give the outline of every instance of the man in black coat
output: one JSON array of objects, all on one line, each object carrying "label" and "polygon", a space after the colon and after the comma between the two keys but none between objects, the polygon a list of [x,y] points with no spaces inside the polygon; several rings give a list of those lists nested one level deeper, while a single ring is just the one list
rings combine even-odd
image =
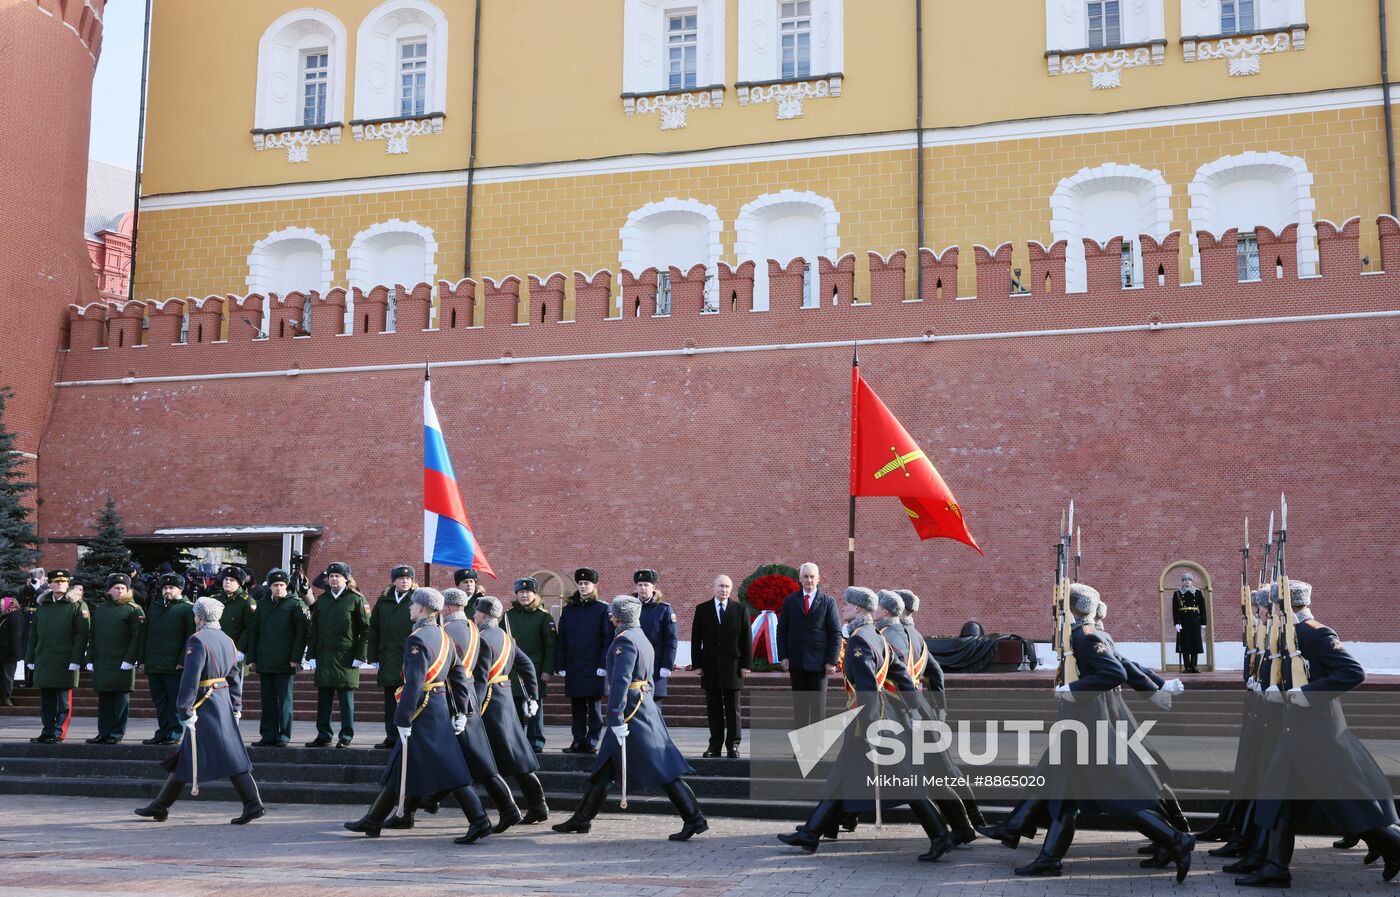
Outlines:
[{"label": "man in black coat", "polygon": [[737,749],[741,739],[738,708],[739,692],[751,665],[752,645],[748,610],[740,602],[732,599],[733,584],[731,578],[721,573],[714,581],[712,588],[713,600],[701,603],[696,608],[692,628],[692,656],[691,669],[701,671],[701,687],[705,691],[710,740],[704,757],[719,757],[722,744],[730,757],[738,757]]},{"label": "man in black coat", "polygon": [[817,565],[809,562],[799,568],[800,590],[786,596],[777,624],[777,652],[783,669],[789,673],[794,697],[794,728],[800,728],[825,718],[826,677],[834,674],[841,645],[841,625],[834,598],[819,589],[820,574]]},{"label": "man in black coat", "polygon": [[1202,629],[1206,607],[1204,595],[1194,584],[1194,575],[1188,571],[1181,574],[1180,588],[1173,593],[1172,604],[1173,621],[1176,632],[1176,651],[1181,659],[1181,671],[1187,673],[1198,673],[1198,655],[1203,652]]}]

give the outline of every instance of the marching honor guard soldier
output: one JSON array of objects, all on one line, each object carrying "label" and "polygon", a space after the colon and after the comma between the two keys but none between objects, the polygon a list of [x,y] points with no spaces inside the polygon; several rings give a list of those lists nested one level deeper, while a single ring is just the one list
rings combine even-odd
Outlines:
[{"label": "marching honor guard soldier", "polygon": [[634,572],[634,582],[638,599],[642,602],[640,628],[653,647],[656,668],[653,672],[654,686],[653,700],[659,705],[667,695],[667,685],[674,666],[678,642],[677,616],[670,604],[664,601],[657,588],[659,574],[654,569],[643,569]]},{"label": "marching honor guard soldier", "polygon": [[571,817],[552,828],[561,833],[587,833],[605,801],[609,785],[620,775],[624,809],[629,788],[661,788],[684,821],[681,830],[668,836],[671,841],[685,841],[709,828],[690,787],[682,776],[695,773],[673,742],[651,695],[653,669],[657,668],[650,641],[640,630],[642,603],[634,596],[617,596],[612,602],[608,613],[618,633],[609,647],[605,667],[608,684],[606,730],[589,781],[589,787]]},{"label": "marching honor guard soldier", "polygon": [[471,844],[492,833],[490,821],[471,786],[471,777],[456,737],[467,725],[473,706],[469,694],[471,687],[457,643],[439,626],[438,615],[446,605],[442,594],[433,588],[416,588],[409,601],[413,627],[403,650],[403,685],[398,694],[393,720],[398,738],[381,779],[380,791],[361,820],[345,823],[344,828],[376,838],[384,827],[412,828],[412,815],[406,815],[402,824],[385,826],[387,817],[402,796],[406,814],[410,814],[424,798],[446,790],[455,796],[470,824],[468,832],[454,843]]},{"label": "marching honor guard soldier", "polygon": [[307,657],[309,666],[314,672],[318,694],[317,737],[305,747],[328,747],[332,740],[331,715],[333,701],[339,700],[340,728],[336,748],[349,748],[354,736],[354,694],[360,680],[360,668],[366,665],[369,613],[365,597],[356,590],[349,565],[341,561],[328,565],[326,572],[326,589],[312,607],[308,632]]},{"label": "marching honor guard soldier", "polygon": [[221,594],[219,599],[224,605],[224,614],[221,620],[223,631],[234,643],[239,655],[238,659],[246,676],[246,656],[248,637],[257,608],[256,602],[251,598],[246,588],[248,573],[242,568],[231,566],[223,569],[220,574]]},{"label": "marching honor guard soldier", "polygon": [[595,753],[603,726],[598,704],[604,693],[604,667],[607,649],[613,638],[613,627],[609,622],[608,607],[598,600],[598,571],[584,566],[575,571],[576,591],[562,609],[557,628],[556,673],[565,679],[564,687],[571,704],[572,742],[564,753]]},{"label": "marching honor guard soldier", "polygon": [[722,747],[730,758],[737,758],[741,735],[739,695],[752,661],[751,623],[747,609],[738,601],[732,599],[732,579],[720,573],[712,583],[713,600],[700,603],[695,610],[692,628],[692,669],[699,671],[702,688],[705,692],[709,740],[704,757],[720,757]]},{"label": "marching honor guard soldier", "polygon": [[178,742],[182,728],[176,709],[186,644],[196,628],[192,604],[183,592],[185,578],[175,573],[165,573],[160,578],[160,597],[152,601],[147,610],[142,652],[142,663],[157,716],[157,728],[155,734],[141,743],[150,745],[171,745]]},{"label": "marching honor guard soldier", "polygon": [[[541,606],[538,584],[534,578],[526,577],[515,581],[515,598],[512,608],[506,612],[507,630],[515,639],[518,646],[530,659],[538,674],[539,702],[543,702],[546,694],[548,673],[556,666],[556,626],[552,615]],[[527,697],[520,681],[520,676],[512,675],[512,694],[518,717],[525,728],[533,750],[538,753],[543,751],[545,744],[542,711],[528,716],[524,713]]]},{"label": "marching honor guard soldier", "polygon": [[1198,673],[1197,663],[1199,654],[1203,652],[1202,629],[1205,611],[1205,601],[1203,593],[1194,587],[1194,574],[1183,571],[1180,582],[1180,588],[1173,593],[1172,604],[1173,621],[1176,631],[1176,650],[1181,659],[1182,673]]},{"label": "marching honor guard soldier", "polygon": [[43,744],[62,742],[66,736],[72,713],[72,691],[78,684],[80,669],[87,646],[90,626],[90,613],[79,594],[69,589],[70,575],[67,570],[57,569],[48,574],[50,589],[39,594],[33,620],[29,623],[26,663],[32,685],[40,690],[42,727],[40,735],[30,741]]},{"label": "marching honor guard soldier", "polygon": [[391,749],[399,742],[394,723],[395,710],[398,704],[395,695],[402,680],[405,644],[413,626],[410,597],[418,587],[415,581],[413,567],[401,564],[390,571],[391,584],[379,597],[370,613],[367,649],[367,668],[376,671],[377,682],[383,691],[385,739],[376,745],[375,749]]},{"label": "marching honor guard soldier", "polygon": [[[1283,725],[1263,775],[1260,793],[1270,797],[1256,801],[1254,823],[1268,831],[1267,859],[1255,872],[1234,880],[1240,886],[1290,888],[1295,829],[1310,822],[1339,835],[1355,835],[1384,860],[1383,879],[1388,882],[1400,874],[1400,833],[1392,790],[1372,755],[1348,727],[1338,698],[1365,681],[1365,669],[1344,647],[1335,631],[1316,620],[1311,613],[1312,585],[1300,580],[1290,580],[1286,624],[1294,627],[1297,649],[1306,665],[1308,682],[1296,682],[1282,632],[1271,662],[1281,664],[1281,683],[1264,690],[1266,701],[1283,707]],[[1334,799],[1300,799],[1296,794],[1323,791],[1343,795]]]},{"label": "marching honor guard soldier", "polygon": [[98,731],[96,736],[86,740],[90,744],[117,744],[123,740],[129,716],[130,694],[135,688],[135,669],[140,660],[141,638],[146,616],[136,601],[129,574],[115,573],[108,576],[106,583],[107,598],[93,613],[88,650],[87,668],[92,672],[93,689],[98,693]]},{"label": "marching honor guard soldier", "polygon": [[247,663],[259,675],[261,708],[260,738],[253,747],[285,747],[291,739],[294,675],[300,668],[307,644],[308,610],[298,596],[290,591],[290,575],[282,569],[274,569],[267,576],[268,595],[254,616],[246,647]]},{"label": "marching honor guard soldier", "polygon": [[528,717],[540,713],[536,671],[531,660],[500,625],[503,615],[501,603],[494,596],[482,596],[477,599],[476,623],[479,629],[479,648],[473,674],[481,709],[481,716],[499,773],[502,777],[514,780],[521,789],[527,805],[527,814],[523,821],[532,823],[546,820],[549,812],[543,788],[537,776],[539,762],[514,711],[510,689],[511,673],[519,672],[525,698],[523,710]]},{"label": "marching honor guard soldier", "polygon": [[189,638],[182,654],[182,671],[175,704],[185,735],[178,750],[160,763],[170,773],[153,802],[135,811],[136,815],[164,822],[186,783],[192,785],[192,794],[198,797],[200,781],[229,778],[243,806],[242,813],[229,822],[240,826],[267,814],[251,774],[251,764],[239,731],[243,678],[233,641],[220,630],[223,603],[214,598],[201,598],[191,607],[197,630]]}]

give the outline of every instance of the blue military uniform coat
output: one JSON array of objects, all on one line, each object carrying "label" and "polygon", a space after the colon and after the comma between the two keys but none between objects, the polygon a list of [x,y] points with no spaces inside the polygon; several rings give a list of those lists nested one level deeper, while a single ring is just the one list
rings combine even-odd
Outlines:
[{"label": "blue military uniform coat", "polygon": [[[462,655],[453,639],[433,622],[419,621],[405,642],[403,657],[404,683],[399,693],[394,719],[395,727],[412,727],[408,742],[409,762],[405,794],[411,796],[425,796],[471,784],[471,777],[452,726],[452,717],[472,710],[468,696],[471,686],[463,667]],[[397,793],[400,782],[403,740],[399,739],[395,744],[380,785]]]},{"label": "blue military uniform coat", "polygon": [[654,657],[652,675],[654,686],[653,697],[662,698],[667,697],[668,677],[661,676],[660,669],[673,670],[678,644],[677,616],[670,603],[655,598],[641,606],[640,628],[652,646]]},{"label": "blue military uniform coat", "polygon": [[608,617],[608,605],[595,599],[583,602],[576,594],[563,608],[557,626],[556,651],[556,673],[564,673],[564,692],[568,697],[597,698],[604,694],[604,677],[597,675],[597,670],[604,668],[606,652],[614,633]]},{"label": "blue military uniform coat", "polygon": [[[237,650],[232,640],[218,628],[207,626],[198,630],[188,638],[182,660],[181,680],[176,701],[176,713],[184,721],[194,714],[199,779],[203,781],[228,778],[250,771],[252,767],[234,715],[241,712],[242,676],[240,665],[235,662]],[[193,779],[191,732],[187,726],[177,751],[162,761],[163,768],[174,773],[178,782],[191,783]]]},{"label": "blue military uniform coat", "polygon": [[622,746],[610,728],[627,724],[629,731],[625,744],[629,788],[659,788],[694,771],[674,744],[651,694],[655,657],[651,643],[639,627],[628,627],[619,632],[608,649],[605,669],[607,673],[608,693],[605,722],[609,729],[605,730],[593,770],[594,779],[605,775],[620,776]]},{"label": "blue military uniform coat", "polygon": [[[473,782],[484,782],[499,775],[484,722],[481,715],[479,698],[474,684],[469,690],[469,698],[472,709],[466,728],[457,738]],[[463,657],[463,664],[469,671],[468,675],[474,678],[477,656],[480,649],[479,630],[463,611],[445,616],[443,628],[456,644]]]},{"label": "blue military uniform coat", "polygon": [[539,763],[516,713],[512,697],[510,678],[512,671],[518,673],[527,699],[538,699],[537,677],[533,663],[504,630],[496,626],[480,628],[478,654],[473,676],[479,701],[482,707],[481,715],[497,768],[501,776],[514,777],[538,771]]}]

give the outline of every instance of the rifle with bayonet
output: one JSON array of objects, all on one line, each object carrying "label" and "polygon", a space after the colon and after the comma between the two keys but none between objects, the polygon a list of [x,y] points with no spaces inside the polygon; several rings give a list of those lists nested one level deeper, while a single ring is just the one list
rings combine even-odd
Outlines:
[{"label": "rifle with bayonet", "polygon": [[[1269,654],[1270,646],[1270,626],[1272,606],[1265,591],[1264,612],[1257,620],[1255,630],[1255,652],[1253,679],[1260,685],[1259,679],[1263,664]],[[1269,582],[1269,563],[1272,552],[1274,514],[1271,510],[1265,542],[1259,546],[1262,558],[1257,585],[1260,590],[1266,590]]]},{"label": "rifle with bayonet", "polygon": [[1276,563],[1283,629],[1283,642],[1290,665],[1290,688],[1299,688],[1308,682],[1306,670],[1297,642],[1297,634],[1293,619],[1289,581],[1286,570],[1285,549],[1287,534],[1287,508],[1286,497],[1281,495],[1281,506],[1280,527],[1277,540]]},{"label": "rifle with bayonet", "polygon": [[1078,680],[1077,663],[1073,655],[1071,638],[1072,634],[1073,618],[1070,602],[1069,554],[1070,534],[1073,530],[1074,507],[1072,500],[1069,506],[1068,527],[1062,515],[1062,526],[1059,540],[1056,547],[1057,560],[1055,578],[1054,601],[1058,622],[1056,634],[1059,661],[1056,678],[1056,685],[1068,685]]},{"label": "rifle with bayonet", "polygon": [[1255,650],[1254,618],[1250,597],[1250,589],[1248,583],[1248,572],[1250,548],[1248,529],[1248,516],[1244,521],[1244,543],[1240,551],[1242,556],[1241,579],[1242,640],[1244,652],[1244,672],[1247,682],[1252,673]]}]

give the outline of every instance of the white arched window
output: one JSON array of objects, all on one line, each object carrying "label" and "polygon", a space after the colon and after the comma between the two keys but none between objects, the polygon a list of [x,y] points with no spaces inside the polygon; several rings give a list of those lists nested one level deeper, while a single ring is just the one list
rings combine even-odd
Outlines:
[{"label": "white arched window", "polygon": [[256,242],[248,257],[248,273],[246,281],[249,293],[259,293],[265,297],[262,309],[265,333],[270,312],[268,294],[285,295],[294,291],[308,293],[313,290],[325,292],[331,285],[334,253],[328,238],[310,229],[293,227],[277,231]]},{"label": "white arched window", "polygon": [[354,118],[359,121],[406,117],[423,117],[446,112],[448,49],[448,20],[439,7],[425,0],[389,0],[369,12],[357,31]]},{"label": "white arched window", "polygon": [[[392,288],[399,283],[410,289],[419,282],[434,283],[436,274],[435,259],[437,244],[431,229],[410,221],[393,220],[373,225],[355,236],[347,253],[349,265],[348,278],[350,286],[367,291],[378,285],[388,286],[391,291],[387,330],[395,330],[396,299]],[[353,321],[353,297],[347,303],[347,321]]]},{"label": "white arched window", "polygon": [[625,0],[623,16],[623,94],[638,94],[712,87],[724,84],[725,48],[725,0]]},{"label": "white arched window", "polygon": [[667,198],[647,205],[630,213],[620,232],[622,248],[619,258],[619,268],[638,274],[650,267],[656,267],[659,277],[659,308],[669,308],[663,297],[668,294],[669,265],[685,271],[697,263],[706,266],[705,306],[707,310],[718,310],[717,276],[721,247],[722,223],[715,208],[692,199]]},{"label": "white arched window", "polygon": [[1231,228],[1238,228],[1242,241],[1248,241],[1256,228],[1263,226],[1278,234],[1290,224],[1298,224],[1297,272],[1300,277],[1316,275],[1318,259],[1314,213],[1316,205],[1311,193],[1313,176],[1302,159],[1273,152],[1249,152],[1225,157],[1200,167],[1189,187],[1192,255],[1191,264],[1197,280],[1201,277],[1197,231],[1207,231],[1217,237]]},{"label": "white arched window", "polygon": [[735,255],[740,263],[750,260],[755,261],[754,310],[768,310],[769,302],[767,260],[772,259],[784,265],[798,256],[805,260],[804,307],[819,305],[821,299],[817,294],[818,259],[822,255],[834,260],[839,256],[838,215],[832,200],[814,193],[784,190],[777,193],[763,195],[742,207],[735,224],[736,230]]},{"label": "white arched window", "polygon": [[316,127],[344,121],[344,87],[347,39],[344,27],[334,15],[321,9],[301,8],[280,16],[263,34],[259,46],[254,129],[273,130],[300,127]]},{"label": "white arched window", "polygon": [[1106,164],[1091,169],[1085,168],[1060,181],[1051,198],[1051,228],[1054,239],[1067,241],[1065,283],[1067,292],[1080,292],[1087,288],[1084,238],[1091,238],[1102,244],[1116,236],[1124,238],[1123,286],[1140,286],[1143,282],[1140,234],[1149,234],[1160,241],[1171,229],[1170,187],[1160,172],[1129,164]]}]

